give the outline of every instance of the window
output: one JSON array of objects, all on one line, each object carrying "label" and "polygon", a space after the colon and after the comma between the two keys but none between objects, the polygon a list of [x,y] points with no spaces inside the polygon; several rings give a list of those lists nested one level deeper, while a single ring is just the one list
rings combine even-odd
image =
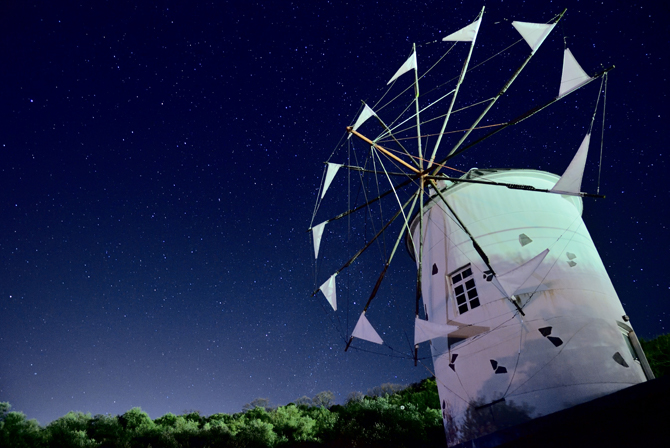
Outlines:
[{"label": "window", "polygon": [[631,355],[634,360],[639,362],[639,357],[632,343],[631,339],[629,335],[630,331],[620,326],[620,329],[624,340],[628,348]]},{"label": "window", "polygon": [[634,361],[640,365],[648,381],[649,380],[654,379],[654,375],[638,339],[635,333],[630,326],[622,322],[617,322],[625,343]]},{"label": "window", "polygon": [[479,307],[480,303],[471,267],[469,264],[464,267],[456,271],[450,276],[454,294],[459,314],[462,314],[472,309]]}]

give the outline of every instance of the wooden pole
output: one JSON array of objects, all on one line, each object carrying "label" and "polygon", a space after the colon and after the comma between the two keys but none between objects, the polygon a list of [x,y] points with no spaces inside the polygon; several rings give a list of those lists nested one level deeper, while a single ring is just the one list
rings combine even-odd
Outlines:
[{"label": "wooden pole", "polygon": [[374,147],[384,154],[389,157],[411,170],[415,173],[421,173],[421,171],[413,166],[409,164],[394,154],[390,151],[382,147],[353,129],[354,128],[350,126],[346,128],[346,131],[355,136]]}]

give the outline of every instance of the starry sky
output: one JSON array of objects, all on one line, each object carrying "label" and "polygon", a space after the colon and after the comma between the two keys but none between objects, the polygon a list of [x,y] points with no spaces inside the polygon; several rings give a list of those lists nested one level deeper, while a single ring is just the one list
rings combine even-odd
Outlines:
[{"label": "starry sky", "polygon": [[[70,411],[118,414],[139,405],[154,419],[170,411],[237,412],[255,397],[267,397],[276,405],[331,389],[342,403],[350,391],[363,391],[386,382],[409,384],[430,375],[431,363],[426,359],[417,367],[406,356],[413,323],[415,267],[402,246],[368,315],[388,345],[380,347],[361,341],[345,354],[344,343],[380,271],[380,251],[374,248],[343,274],[337,314],[314,290],[370,237],[374,225],[353,221],[327,227],[319,263],[315,265],[310,228],[324,165],[363,101],[376,102],[416,41],[421,71],[444,53],[447,44],[428,44],[472,22],[483,5],[476,2],[432,1],[421,2],[255,1],[98,1],[73,2],[9,1],[0,4],[0,399],[44,425]],[[649,1],[614,5],[595,2],[537,0],[532,2],[488,1],[472,65],[483,61],[517,40],[511,20],[546,22],[567,7],[566,15],[499,106],[491,120],[508,119],[557,95],[564,39],[588,74],[616,65],[608,77],[607,109],[600,191],[607,199],[585,199],[584,218],[637,334],[647,338],[666,333],[670,310],[668,205],[667,150],[668,7]],[[562,173],[585,134],[598,92],[598,80],[519,128],[505,132],[451,162],[455,168],[524,167]],[[469,74],[462,89],[474,98],[494,95],[529,51],[523,44]],[[345,174],[335,180],[316,216],[315,224],[347,209]],[[599,137],[587,165],[583,191],[597,190]],[[447,80],[458,74],[467,48],[458,46],[443,69]],[[345,155],[336,151],[330,161],[345,162]]]}]

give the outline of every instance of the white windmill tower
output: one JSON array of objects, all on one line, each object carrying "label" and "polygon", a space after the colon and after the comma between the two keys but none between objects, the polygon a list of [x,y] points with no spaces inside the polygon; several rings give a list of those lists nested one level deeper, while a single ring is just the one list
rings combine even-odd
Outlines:
[{"label": "white windmill tower", "polygon": [[[579,404],[653,378],[636,337],[582,218],[582,201],[579,197],[489,186],[477,183],[452,183],[437,191],[423,211],[423,300],[427,321],[417,319],[416,344],[429,340],[446,425],[471,426],[478,413],[515,413],[517,418],[534,418]],[[573,173],[569,169],[562,178],[546,172],[531,170],[472,170],[464,178],[469,180],[531,186],[543,191],[561,188]],[[419,239],[418,217],[411,226],[415,241]]]},{"label": "white windmill tower", "polygon": [[[605,76],[611,68],[588,77],[566,47],[559,95],[463,147],[467,138],[521,72],[564,13],[548,24],[517,22],[512,23],[532,50],[495,97],[486,101],[485,109],[441,162],[434,162],[461,84],[465,76],[481,21],[483,10],[474,22],[442,40],[470,42],[470,50],[455,88],[424,110],[451,95],[451,101],[430,157],[424,156],[416,48],[388,83],[408,72],[414,71],[415,113],[404,120],[397,118],[389,126],[367,104],[348,133],[364,141],[383,169],[377,173],[389,176],[382,157],[407,171],[405,182],[390,185],[401,208],[388,224],[401,215],[406,220],[395,247],[403,235],[419,271],[414,347],[429,342],[448,439],[452,442],[465,441],[484,434],[475,427],[483,414],[495,416],[508,424],[549,414],[641,382],[654,377],[582,218],[582,197],[593,196],[580,191],[590,138],[590,129],[563,176],[530,169],[473,169],[458,179],[439,173],[446,161],[508,127],[515,125],[592,81]],[[347,349],[355,337],[379,344],[383,342],[365,316],[395,252],[394,248],[350,337]],[[395,141],[409,157],[397,129],[415,117],[418,156],[408,159],[380,145],[380,141]],[[313,293],[321,290],[336,311],[336,276],[361,254],[360,250]],[[357,131],[372,116],[385,128],[377,138],[370,139]],[[395,191],[408,185],[418,185],[417,191],[403,206]],[[330,163],[327,170],[320,200],[341,166]],[[327,220],[311,228],[317,258],[323,230]],[[423,302],[424,320],[419,313],[419,296]],[[369,241],[366,248],[385,230],[386,226]],[[495,430],[495,425],[487,425],[485,431]],[[416,218],[409,220],[417,204]],[[356,207],[339,218],[361,208]]]}]

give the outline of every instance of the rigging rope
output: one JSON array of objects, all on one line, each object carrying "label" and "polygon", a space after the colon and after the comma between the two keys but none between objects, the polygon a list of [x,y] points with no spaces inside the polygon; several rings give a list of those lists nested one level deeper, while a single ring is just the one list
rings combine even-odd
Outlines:
[{"label": "rigging rope", "polygon": [[[322,200],[321,195],[321,191],[325,184],[325,179],[327,166],[326,166],[322,175],[322,179],[317,193],[317,197],[311,219],[310,224],[310,228],[313,228],[313,223],[319,208]],[[342,142],[348,134],[346,131],[340,138],[340,139],[331,152],[329,156],[326,161],[327,164],[332,158],[342,143]],[[362,104],[354,117],[359,115],[364,106]],[[353,125],[353,122],[349,124]]]},{"label": "rigging rope", "polygon": [[[433,165],[437,165],[443,168],[455,171],[464,174],[468,173],[467,172],[441,164],[433,163]],[[429,161],[427,159],[416,156],[409,156],[413,158],[411,159],[420,160],[425,162]],[[390,152],[394,152],[400,154],[400,151],[387,148],[383,148]],[[394,164],[399,170],[400,168],[395,162]],[[392,162],[394,162],[393,160],[389,158]],[[403,173],[403,174],[408,175],[407,173]]]},{"label": "rigging rope", "polygon": [[[407,217],[404,212],[404,209],[396,191],[391,181],[387,171],[377,151],[375,151],[373,146],[373,152],[377,157],[388,179],[399,206],[402,213],[405,225],[408,230],[410,227]],[[410,231],[408,234],[413,245],[414,242]]]},{"label": "rigging rope", "polygon": [[422,358],[417,359],[421,364],[436,380],[436,382],[438,382],[446,389],[464,402],[469,404],[471,400],[465,388],[463,388],[466,394],[467,397],[468,395],[468,400],[465,399],[459,395],[451,389],[445,384],[441,381],[434,371],[433,371],[421,361]]},{"label": "rigging rope", "polygon": [[[397,95],[377,110],[380,111],[392,103],[398,98],[413,87],[414,87],[414,83],[410,85]],[[440,57],[437,62],[426,71],[422,76],[418,78],[420,80],[424,78],[442,59],[448,55],[454,47],[456,43],[454,43],[445,54]],[[394,85],[395,80],[389,87],[380,100],[377,101],[373,107],[374,110],[383,98]],[[440,87],[447,84],[452,81],[445,82]],[[430,91],[436,90],[438,88],[435,88]]]},{"label": "rigging rope", "polygon": [[[375,152],[376,151],[372,151],[372,161],[373,169],[375,170],[374,174],[376,183],[377,191],[377,195],[381,194],[380,193],[378,174],[376,169]],[[385,232],[382,236],[382,257],[386,259],[386,251]],[[381,200],[378,204],[379,208],[380,218],[384,222],[383,214],[383,210]],[[386,173],[386,174],[388,178],[388,173]]]},{"label": "rigging rope", "polygon": [[508,393],[510,397],[514,392],[518,390],[525,384],[533,378],[552,362],[555,358],[559,356],[568,345],[573,338],[591,322],[585,322],[583,326],[572,335],[569,339],[565,341],[559,352],[548,361],[534,373],[531,375],[524,381],[520,384],[513,390]]},{"label": "rigging rope", "polygon": [[[607,84],[608,74],[606,73],[603,78],[604,78],[603,108],[602,118],[601,139],[601,143],[600,154],[598,175],[597,190],[597,194],[599,194],[600,187],[601,173],[602,161],[604,141],[605,121],[606,106],[606,102]],[[602,83],[601,88],[602,90]]]},{"label": "rigging rope", "polygon": [[503,398],[505,398],[514,380],[517,370],[520,358],[521,352],[522,342],[524,329],[523,326],[523,319],[522,321],[519,330],[519,347],[516,361],[514,369],[509,383],[507,388],[503,394]]},{"label": "rigging rope", "polygon": [[591,134],[596,116],[599,104],[600,96],[603,90],[603,86],[605,79],[605,75],[601,80],[601,85],[598,94],[596,103],[592,117],[592,118],[588,133]]},{"label": "rigging rope", "polygon": [[[426,137],[443,135],[463,132],[494,127],[503,126],[508,123],[500,123],[496,124],[475,127],[473,128],[467,128],[458,130],[441,132],[443,133],[425,134],[421,135],[422,138]],[[397,140],[407,140],[414,139],[417,137],[412,137],[397,138]],[[398,132],[404,132],[412,129],[416,127],[412,125],[412,127],[404,129]],[[444,114],[442,116],[434,118],[425,122],[426,123],[434,120],[440,118],[444,118]],[[383,139],[385,140],[376,140],[379,142],[391,142],[392,140]]]}]

